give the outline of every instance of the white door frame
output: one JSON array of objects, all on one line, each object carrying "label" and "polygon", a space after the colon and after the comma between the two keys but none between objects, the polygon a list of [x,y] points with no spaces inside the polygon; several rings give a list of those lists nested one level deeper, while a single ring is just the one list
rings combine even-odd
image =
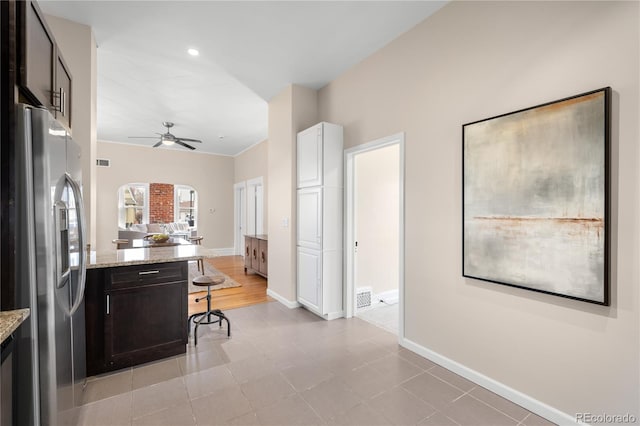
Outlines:
[{"label": "white door frame", "polygon": [[404,154],[405,136],[403,132],[379,139],[345,150],[344,166],[345,178],[345,211],[344,260],[345,264],[344,275],[345,290],[344,295],[345,317],[349,318],[354,315],[355,293],[355,258],[354,254],[355,236],[355,155],[393,145],[399,146],[399,240],[399,320],[398,337],[401,341],[404,337],[404,310],[405,302],[404,298],[405,274],[404,247],[404,224],[405,220],[404,209],[405,175],[405,159]]},{"label": "white door frame", "polygon": [[244,247],[243,234],[246,228],[246,192],[247,194],[246,182],[242,182],[234,184],[234,253],[237,255],[244,255]]}]

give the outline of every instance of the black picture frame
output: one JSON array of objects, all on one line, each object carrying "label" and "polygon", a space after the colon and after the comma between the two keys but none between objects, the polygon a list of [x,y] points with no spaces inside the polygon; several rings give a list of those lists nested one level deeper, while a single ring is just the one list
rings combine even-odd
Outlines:
[{"label": "black picture frame", "polygon": [[462,239],[462,273],[465,277],[607,306],[610,302],[610,175],[611,87],[605,87],[588,92],[462,125]]}]

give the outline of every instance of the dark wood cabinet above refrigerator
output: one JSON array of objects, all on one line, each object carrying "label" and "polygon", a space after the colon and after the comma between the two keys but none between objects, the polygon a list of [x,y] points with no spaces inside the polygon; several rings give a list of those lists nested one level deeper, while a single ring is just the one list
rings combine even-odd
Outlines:
[{"label": "dark wood cabinet above refrigerator", "polygon": [[72,126],[71,117],[71,103],[72,77],[69,69],[57,45],[53,34],[36,2],[26,0],[17,2],[18,36],[18,63],[19,67],[18,80],[21,96],[26,103],[43,106],[49,110],[55,117],[62,124],[70,131]]}]

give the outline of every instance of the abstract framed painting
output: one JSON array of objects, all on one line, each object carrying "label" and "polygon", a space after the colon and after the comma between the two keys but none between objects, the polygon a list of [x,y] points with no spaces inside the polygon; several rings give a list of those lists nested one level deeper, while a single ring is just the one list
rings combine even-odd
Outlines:
[{"label": "abstract framed painting", "polygon": [[611,87],[598,90],[463,125],[463,276],[609,306],[609,164]]}]

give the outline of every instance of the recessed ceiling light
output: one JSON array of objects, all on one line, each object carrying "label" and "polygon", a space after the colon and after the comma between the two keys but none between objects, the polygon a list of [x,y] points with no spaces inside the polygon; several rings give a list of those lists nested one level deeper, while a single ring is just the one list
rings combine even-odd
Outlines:
[{"label": "recessed ceiling light", "polygon": [[187,51],[191,56],[197,56],[199,55],[199,51],[197,49],[193,48],[189,48]]}]

